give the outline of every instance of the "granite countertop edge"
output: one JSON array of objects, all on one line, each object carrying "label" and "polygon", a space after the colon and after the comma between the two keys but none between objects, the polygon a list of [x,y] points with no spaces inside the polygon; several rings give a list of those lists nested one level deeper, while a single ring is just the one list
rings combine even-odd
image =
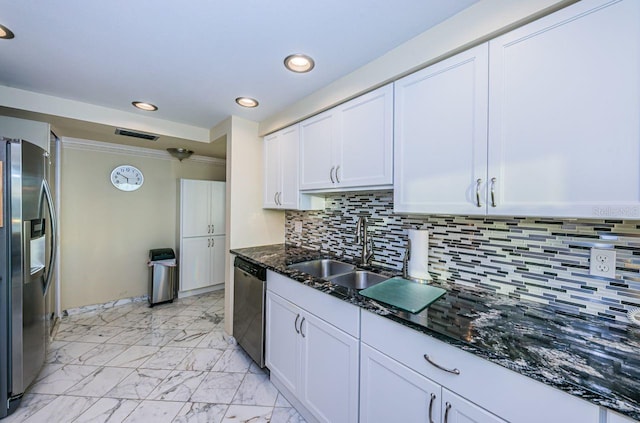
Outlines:
[{"label": "granite countertop edge", "polygon": [[[446,333],[442,333],[410,319],[415,316],[362,296],[348,289],[298,271],[287,268],[288,264],[322,258],[332,258],[351,263],[362,269],[370,270],[390,277],[397,276],[399,272],[375,266],[362,266],[351,259],[316,250],[282,244],[233,249],[230,252],[246,260],[337,298],[379,315],[456,347],[523,375],[603,407],[640,421],[640,403],[613,392],[605,393],[594,390],[572,381],[541,366],[530,363],[523,364],[498,351],[484,348]],[[479,289],[449,282],[435,281],[434,284],[443,288],[449,293],[453,290],[459,292],[477,294]],[[527,301],[527,307],[545,309],[543,305]],[[514,305],[518,300],[502,295],[500,301],[511,301]],[[581,317],[563,316],[563,319],[582,319]],[[499,295],[488,291],[481,295],[495,296]]]}]

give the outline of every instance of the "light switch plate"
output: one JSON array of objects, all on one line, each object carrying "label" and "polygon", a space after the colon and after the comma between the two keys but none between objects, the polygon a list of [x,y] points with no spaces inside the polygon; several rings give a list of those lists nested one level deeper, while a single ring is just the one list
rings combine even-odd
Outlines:
[{"label": "light switch plate", "polygon": [[302,231],[302,222],[300,221],[295,221],[294,224],[294,231],[297,233],[301,233]]},{"label": "light switch plate", "polygon": [[616,258],[616,251],[612,249],[602,249],[592,248],[590,258],[590,275],[611,278],[615,278]]}]

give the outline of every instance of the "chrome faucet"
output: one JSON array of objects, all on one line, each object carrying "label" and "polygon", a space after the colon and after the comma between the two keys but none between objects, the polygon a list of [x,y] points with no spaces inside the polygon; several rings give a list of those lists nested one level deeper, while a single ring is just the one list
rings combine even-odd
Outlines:
[{"label": "chrome faucet", "polygon": [[366,265],[370,261],[373,256],[373,239],[368,236],[368,222],[366,216],[359,216],[356,227],[356,236],[355,240],[357,244],[362,246],[361,255],[361,265]]},{"label": "chrome faucet", "polygon": [[405,252],[403,260],[403,266],[402,270],[404,279],[408,279],[409,278],[408,273],[408,261],[412,258],[410,257],[411,245],[411,241],[409,238],[407,241],[408,243]]}]

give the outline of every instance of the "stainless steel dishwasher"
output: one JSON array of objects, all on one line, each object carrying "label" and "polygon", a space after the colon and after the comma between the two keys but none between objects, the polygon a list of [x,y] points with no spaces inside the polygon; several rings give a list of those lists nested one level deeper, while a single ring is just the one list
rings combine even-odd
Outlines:
[{"label": "stainless steel dishwasher", "polygon": [[236,256],[234,263],[234,296],[233,319],[233,335],[238,343],[260,367],[264,367],[264,355],[265,313],[266,271],[263,267]]}]

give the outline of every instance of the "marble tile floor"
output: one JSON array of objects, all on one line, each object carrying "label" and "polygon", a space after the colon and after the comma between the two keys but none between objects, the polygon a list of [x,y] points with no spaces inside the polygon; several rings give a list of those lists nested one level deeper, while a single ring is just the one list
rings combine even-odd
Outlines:
[{"label": "marble tile floor", "polygon": [[266,373],[255,364],[241,348],[231,342],[223,331],[224,292],[218,291],[198,296],[178,299],[171,303],[149,308],[147,303],[132,303],[103,310],[69,316],[62,320],[50,348],[45,365],[35,382],[26,393],[18,410],[5,419],[1,423],[59,423],[173,422],[188,423],[249,422],[296,423],[305,421],[271,383]]}]

